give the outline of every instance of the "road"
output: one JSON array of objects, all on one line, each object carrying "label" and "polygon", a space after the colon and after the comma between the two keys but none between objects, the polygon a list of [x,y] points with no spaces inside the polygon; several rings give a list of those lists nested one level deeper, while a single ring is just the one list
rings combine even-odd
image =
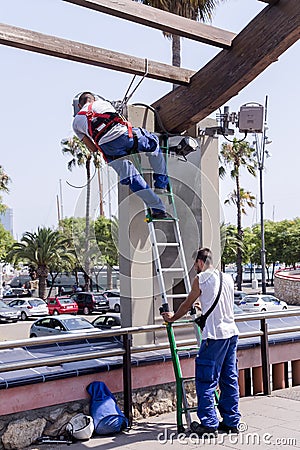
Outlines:
[{"label": "road", "polygon": [[[31,319],[24,321],[19,321],[16,323],[0,323],[0,341],[17,340],[29,338],[29,331],[32,324],[36,319]],[[80,315],[80,317],[84,317],[91,322],[100,315],[96,312],[95,314],[85,315]],[[299,308],[299,306],[293,306],[289,305],[289,309]],[[180,336],[181,339],[186,338],[186,336]]]}]

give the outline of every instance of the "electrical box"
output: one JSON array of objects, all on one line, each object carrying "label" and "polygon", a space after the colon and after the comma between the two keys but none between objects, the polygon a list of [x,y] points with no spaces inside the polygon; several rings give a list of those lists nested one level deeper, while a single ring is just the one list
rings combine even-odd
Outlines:
[{"label": "electrical box", "polygon": [[261,105],[255,105],[249,106],[245,105],[240,107],[238,126],[240,132],[247,132],[260,133],[263,131],[264,119],[264,107]]}]

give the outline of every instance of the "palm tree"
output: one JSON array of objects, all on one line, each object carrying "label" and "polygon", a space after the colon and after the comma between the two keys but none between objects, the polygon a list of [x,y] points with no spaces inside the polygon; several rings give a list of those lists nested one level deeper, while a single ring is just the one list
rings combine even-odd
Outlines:
[{"label": "palm tree", "polygon": [[245,191],[241,186],[240,190],[239,195],[237,195],[237,191],[235,190],[229,194],[227,199],[224,202],[224,204],[232,205],[237,206],[239,199],[240,201],[241,213],[245,215],[247,214],[246,211],[246,207],[253,208],[256,206],[255,201],[256,197],[249,191]]},{"label": "palm tree", "polygon": [[74,254],[70,249],[70,245],[69,240],[64,237],[59,231],[54,231],[49,228],[38,228],[36,233],[26,232],[22,237],[21,242],[13,244],[8,254],[8,258],[11,262],[16,263],[20,261],[26,262],[35,268],[39,282],[39,297],[45,299],[46,297],[46,281],[51,267],[58,267],[66,263],[72,263],[75,258]]},{"label": "palm tree", "polygon": [[[207,21],[211,21],[214,10],[218,3],[220,3],[227,0],[156,0],[134,0],[174,14],[179,15],[192,20],[205,22]],[[172,66],[181,67],[181,43],[180,36],[163,32],[165,37],[172,39]]]},{"label": "palm tree", "polygon": [[224,273],[226,264],[230,264],[234,262],[236,258],[237,249],[240,244],[237,238],[237,230],[235,225],[222,223],[220,227],[220,231],[221,251],[222,255],[221,256],[221,269]]},{"label": "palm tree", "polygon": [[256,161],[253,155],[254,150],[247,141],[240,141],[234,138],[232,143],[223,143],[220,154],[221,165],[219,169],[219,174],[222,179],[226,173],[226,167],[230,168],[230,177],[235,180],[236,187],[235,190],[225,202],[235,204],[237,211],[237,237],[241,244],[237,248],[237,285],[239,290],[241,290],[242,280],[242,249],[243,233],[241,219],[242,213],[247,203],[251,206],[254,206],[253,201],[254,197],[251,194],[240,187],[240,170],[243,166],[251,175],[256,176]]},{"label": "palm tree", "polygon": [[67,166],[70,171],[77,166],[85,166],[86,172],[86,206],[85,217],[86,221],[85,234],[85,249],[83,259],[83,265],[85,281],[85,290],[89,290],[90,274],[90,262],[89,258],[90,236],[90,206],[91,184],[91,161],[93,161],[95,167],[99,168],[101,164],[101,155],[98,153],[93,153],[75,136],[70,139],[64,139],[61,141],[62,147],[62,152],[65,154],[70,154],[72,157]]},{"label": "palm tree", "polygon": [[[3,168],[0,164],[0,191],[7,192],[9,191],[8,186],[10,179],[6,173],[5,173]],[[6,208],[6,206],[2,204],[2,198],[0,195],[0,213],[4,212]]]}]

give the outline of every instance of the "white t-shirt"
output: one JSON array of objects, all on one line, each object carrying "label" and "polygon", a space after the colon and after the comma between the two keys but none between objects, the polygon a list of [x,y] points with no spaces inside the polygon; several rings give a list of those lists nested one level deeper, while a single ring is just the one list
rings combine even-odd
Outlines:
[{"label": "white t-shirt", "polygon": [[[238,334],[239,332],[234,320],[234,314],[233,310],[234,304],[234,283],[231,276],[223,273],[223,278],[221,294],[218,303],[207,319],[202,335],[203,339],[226,339]],[[219,272],[214,269],[209,269],[197,275],[199,280],[199,285],[201,292],[199,299],[201,304],[202,313],[204,314],[212,305],[218,293],[219,287]]]},{"label": "white t-shirt", "polygon": [[[78,138],[82,140],[85,135],[91,138],[88,131],[88,121],[86,116],[77,114],[73,121],[73,129]],[[122,135],[127,131],[127,126],[120,124],[116,124],[99,140],[98,144],[100,145],[112,141],[116,139]],[[95,100],[92,105],[92,111],[96,112],[101,114],[109,112],[116,112],[115,108],[114,108],[110,102],[103,100]],[[80,110],[83,111],[88,111],[89,102]]]}]

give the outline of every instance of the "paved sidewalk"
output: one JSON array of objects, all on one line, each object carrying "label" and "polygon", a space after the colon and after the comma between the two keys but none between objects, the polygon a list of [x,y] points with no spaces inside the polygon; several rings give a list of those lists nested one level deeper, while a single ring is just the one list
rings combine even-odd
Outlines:
[{"label": "paved sidewalk", "polygon": [[245,430],[238,435],[229,436],[225,434],[219,434],[218,438],[204,441],[194,435],[177,437],[175,412],[145,419],[135,423],[131,430],[111,437],[96,437],[84,442],[78,442],[69,446],[58,444],[33,446],[29,449],[42,450],[79,450],[96,449],[107,450],[120,448],[134,450],[161,450],[168,448],[176,450],[197,448],[200,444],[202,449],[226,449],[245,450],[279,448],[300,449],[300,429],[299,425],[300,411],[300,386],[282,390],[274,391],[271,396],[260,396],[241,398],[240,403],[240,408],[242,415],[241,427]]}]

